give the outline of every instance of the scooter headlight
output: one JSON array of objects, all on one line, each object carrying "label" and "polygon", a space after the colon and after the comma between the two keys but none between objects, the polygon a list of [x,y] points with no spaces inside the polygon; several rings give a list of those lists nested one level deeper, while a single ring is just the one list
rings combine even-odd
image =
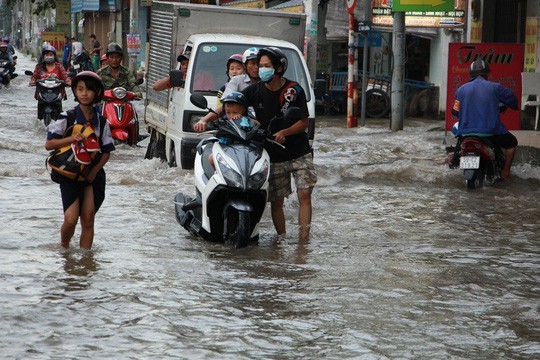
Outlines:
[{"label": "scooter headlight", "polygon": [[113,91],[114,96],[118,99],[121,100],[125,98],[127,93],[127,90],[121,87],[116,87],[118,88],[114,88]]},{"label": "scooter headlight", "polygon": [[232,169],[223,157],[219,154],[217,154],[216,159],[220,170],[227,184],[228,185],[234,187],[242,188],[243,186],[242,176],[236,171]]},{"label": "scooter headlight", "polygon": [[265,160],[260,169],[255,173],[251,175],[250,176],[248,182],[248,189],[258,190],[259,189],[264,185],[268,176],[269,169],[269,165],[267,160]]}]

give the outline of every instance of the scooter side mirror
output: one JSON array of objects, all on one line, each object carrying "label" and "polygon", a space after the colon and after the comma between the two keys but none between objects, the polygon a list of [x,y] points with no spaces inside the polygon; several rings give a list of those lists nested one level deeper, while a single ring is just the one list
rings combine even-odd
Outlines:
[{"label": "scooter side mirror", "polygon": [[18,59],[18,55],[17,57],[16,55],[11,58],[14,60]]},{"label": "scooter side mirror", "polygon": [[136,85],[139,85],[143,83],[144,81],[144,79],[142,78],[138,78],[136,81]]},{"label": "scooter side mirror", "polygon": [[185,82],[183,78],[183,72],[179,70],[171,70],[169,74],[170,80],[170,84],[174,87],[183,87]]},{"label": "scooter side mirror", "polygon": [[301,111],[299,107],[289,107],[286,111],[284,115],[285,119],[286,119],[291,122],[295,122],[301,119],[302,119],[302,115]]},{"label": "scooter side mirror", "polygon": [[25,70],[25,75],[32,76],[33,74],[33,72],[29,70]]},{"label": "scooter side mirror", "polygon": [[190,102],[199,108],[203,109],[207,109],[208,105],[208,103],[205,97],[201,94],[197,93],[193,93],[190,97]]}]

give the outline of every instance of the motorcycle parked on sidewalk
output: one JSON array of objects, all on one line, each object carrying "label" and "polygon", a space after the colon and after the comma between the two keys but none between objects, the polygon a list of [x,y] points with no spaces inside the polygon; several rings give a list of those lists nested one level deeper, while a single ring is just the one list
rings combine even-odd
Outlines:
[{"label": "motorcycle parked on sidewalk", "polygon": [[[195,236],[211,241],[229,244],[235,247],[244,247],[251,241],[257,241],[259,237],[259,224],[267,203],[270,168],[270,158],[263,146],[265,141],[273,141],[268,139],[269,134],[256,123],[247,127],[241,124],[242,119],[230,120],[219,119],[217,127],[220,134],[225,134],[230,141],[224,142],[212,137],[202,140],[197,146],[194,167],[195,199],[182,193],[177,194],[174,201],[176,218],[180,225]],[[195,93],[189,98],[195,106],[212,111],[207,106],[207,101],[203,95]],[[292,121],[298,118],[299,109],[292,107],[287,110],[286,117]],[[215,169],[209,162],[210,153],[214,157]]]},{"label": "motorcycle parked on sidewalk", "polygon": [[[62,112],[62,100],[64,100],[63,91],[67,83],[54,77],[50,77],[36,80],[35,85],[38,90],[38,119],[42,120],[47,127],[52,121],[57,119],[59,114]],[[32,71],[26,70],[25,74],[30,76],[34,75]]]},{"label": "motorcycle parked on sidewalk", "polygon": [[[100,107],[101,114],[108,119],[112,135],[115,141],[125,143],[129,145],[136,145],[139,139],[139,120],[136,112],[132,104],[132,100],[139,100],[134,92],[128,91],[122,87],[118,87],[104,91],[103,99],[104,103]],[[139,79],[136,84],[142,83],[142,79]]]}]

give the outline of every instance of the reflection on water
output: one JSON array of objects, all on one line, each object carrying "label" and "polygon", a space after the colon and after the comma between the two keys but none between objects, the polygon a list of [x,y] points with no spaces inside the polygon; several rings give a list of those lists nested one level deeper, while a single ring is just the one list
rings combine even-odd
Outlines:
[{"label": "reflection on water", "polygon": [[62,277],[60,279],[66,283],[65,292],[86,289],[90,284],[91,278],[94,272],[98,270],[98,266],[94,256],[94,252],[91,250],[80,249],[76,251],[72,249],[63,249],[62,254],[64,260],[64,270],[68,276]]}]

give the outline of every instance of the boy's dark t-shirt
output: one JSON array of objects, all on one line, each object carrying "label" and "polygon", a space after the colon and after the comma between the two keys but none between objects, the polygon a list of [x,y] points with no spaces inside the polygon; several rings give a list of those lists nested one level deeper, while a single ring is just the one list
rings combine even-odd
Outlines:
[{"label": "boy's dark t-shirt", "polygon": [[[268,89],[262,81],[251,85],[246,88],[242,92],[246,97],[250,106],[253,106],[257,119],[263,128],[267,128],[271,120],[277,114],[282,115],[290,107],[294,106],[300,108],[301,119],[308,118],[309,114],[305,93],[303,89],[298,83],[286,79],[285,83],[278,91],[272,91]],[[292,160],[298,158],[311,152],[308,137],[306,132],[302,132],[298,134],[287,136],[284,145],[286,149],[271,143],[267,143],[265,147],[270,156],[271,162],[282,162]],[[270,130],[271,134],[274,134],[280,130],[290,127],[295,121],[291,122],[287,122],[283,119],[277,119],[272,122]]]},{"label": "boy's dark t-shirt", "polygon": [[100,51],[99,49],[101,46],[100,42],[98,40],[95,40],[94,44],[93,42],[93,51],[97,52],[96,53],[96,56],[100,56]]}]

